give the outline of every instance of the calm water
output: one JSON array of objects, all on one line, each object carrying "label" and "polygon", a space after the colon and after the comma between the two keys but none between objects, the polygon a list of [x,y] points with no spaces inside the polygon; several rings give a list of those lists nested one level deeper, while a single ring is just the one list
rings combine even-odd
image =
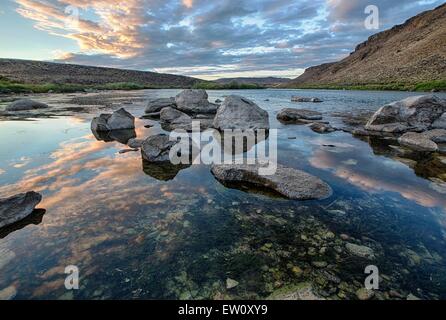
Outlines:
[{"label": "calm water", "polygon": [[[441,180],[446,181],[446,166],[441,157],[421,156],[404,161],[393,153],[393,140],[360,140],[343,131],[321,136],[304,126],[285,126],[276,121],[275,114],[283,107],[305,107],[322,111],[335,126],[341,122],[332,112],[376,110],[379,106],[415,94],[393,92],[307,91],[262,90],[234,92],[253,100],[270,113],[271,127],[279,129],[279,163],[314,174],[330,184],[334,191],[330,198],[322,201],[297,202],[224,187],[214,179],[207,166],[192,166],[176,173],[143,163],[139,152],[118,154],[125,146],[116,142],[96,141],[89,128],[92,115],[27,121],[0,121],[0,198],[31,190],[41,192],[44,198],[39,207],[44,209],[14,232],[0,230],[0,291],[5,288],[16,291],[15,299],[100,299],[113,298],[136,299],[154,298],[169,299],[260,299],[302,284],[309,284],[318,296],[333,299],[354,299],[356,291],[363,286],[366,265],[378,265],[381,277],[380,288],[374,298],[385,299],[412,294],[419,298],[446,299],[446,190]],[[80,291],[66,291],[64,268],[69,265],[77,265],[80,272]],[[344,247],[347,242],[372,247],[375,257],[372,261],[353,255]],[[289,101],[292,94],[321,97],[325,102],[320,104],[294,104]],[[136,134],[142,138],[162,131],[157,124],[148,130],[144,126],[149,120],[138,120]],[[177,94],[175,90],[144,91],[147,97],[167,97]],[[135,104],[125,108],[137,116],[143,114],[142,106]],[[233,92],[209,91],[211,101]],[[226,278],[237,280],[239,285],[232,289],[226,289]]]}]

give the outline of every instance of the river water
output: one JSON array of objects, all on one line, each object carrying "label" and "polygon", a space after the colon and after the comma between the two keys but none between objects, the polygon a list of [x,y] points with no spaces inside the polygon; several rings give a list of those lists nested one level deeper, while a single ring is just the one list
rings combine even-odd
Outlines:
[{"label": "river water", "polygon": [[[98,141],[90,131],[90,122],[95,113],[36,119],[32,121],[0,121],[0,198],[31,190],[40,192],[44,198],[38,207],[44,209],[12,230],[0,230],[0,290],[5,289],[18,299],[262,299],[306,287],[317,297],[331,299],[356,299],[358,290],[364,286],[365,269],[369,264],[378,267],[380,276],[379,290],[375,290],[374,299],[405,298],[409,295],[427,299],[446,299],[446,154],[418,155],[405,158],[395,152],[398,145],[394,139],[358,138],[341,131],[323,135],[315,133],[305,126],[280,124],[274,116],[284,107],[301,107],[321,111],[334,126],[342,122],[336,114],[362,111],[373,112],[383,104],[417,94],[398,92],[279,90],[248,90],[244,91],[208,91],[211,101],[233,93],[251,99],[270,113],[271,128],[278,128],[278,160],[281,164],[306,171],[321,178],[333,188],[333,194],[326,200],[298,202],[243,190],[227,188],[214,179],[207,165],[197,165],[175,172],[142,162],[140,152],[118,153],[126,147],[118,142]],[[65,289],[65,268],[70,264],[79,268],[80,289],[71,291]],[[156,122],[138,119],[136,133],[141,138],[163,131]],[[370,247],[373,251],[374,258],[360,257],[345,248],[348,243]],[[318,104],[297,104],[290,102],[291,95],[317,96],[325,102]],[[142,98],[175,96],[178,90],[147,90],[138,92]],[[143,114],[142,102],[125,105],[126,109],[137,117]],[[236,287],[227,290],[226,279],[238,281]],[[147,123],[155,124],[153,128],[144,128]]]}]

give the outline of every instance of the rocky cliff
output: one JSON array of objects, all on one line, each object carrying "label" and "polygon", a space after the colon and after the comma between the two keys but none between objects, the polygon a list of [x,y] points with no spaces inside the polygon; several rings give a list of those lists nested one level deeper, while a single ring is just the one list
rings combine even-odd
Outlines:
[{"label": "rocky cliff", "polygon": [[356,85],[402,83],[411,84],[439,80],[446,80],[446,3],[433,10],[424,12],[390,29],[372,36],[366,41],[358,45],[350,55],[341,61],[308,68],[304,74],[290,82],[289,86],[324,85]]}]

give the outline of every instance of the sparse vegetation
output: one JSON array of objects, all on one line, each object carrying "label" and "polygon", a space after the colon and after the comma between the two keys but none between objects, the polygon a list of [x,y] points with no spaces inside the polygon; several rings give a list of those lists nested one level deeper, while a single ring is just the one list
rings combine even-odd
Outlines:
[{"label": "sparse vegetation", "polygon": [[247,84],[239,83],[234,81],[227,84],[221,84],[214,82],[200,82],[196,83],[193,87],[195,89],[216,90],[228,90],[259,89],[264,89],[265,87],[255,84]]},{"label": "sparse vegetation", "polygon": [[418,91],[422,92],[435,91],[446,91],[446,80],[439,80],[435,81],[421,82],[416,84],[400,83],[378,84],[370,84],[362,85],[348,84],[344,85],[334,84],[314,84],[300,85],[294,86],[291,88],[302,89],[320,89],[343,90],[366,90],[389,91]]},{"label": "sparse vegetation", "polygon": [[68,84],[57,84],[53,83],[41,84],[28,84],[13,82],[1,76],[0,81],[0,93],[46,93],[50,92],[59,93],[65,93],[85,91],[92,90],[136,90],[156,88],[152,87],[145,86],[135,83],[129,83],[125,82],[117,83],[111,83],[99,85]]}]

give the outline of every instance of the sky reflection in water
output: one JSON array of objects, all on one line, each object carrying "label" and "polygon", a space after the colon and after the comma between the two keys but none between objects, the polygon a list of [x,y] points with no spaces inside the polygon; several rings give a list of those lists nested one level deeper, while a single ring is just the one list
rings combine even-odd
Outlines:
[{"label": "sky reflection in water", "polygon": [[[0,239],[0,289],[13,286],[19,298],[261,298],[284,286],[308,281],[329,298],[340,292],[339,284],[321,284],[321,270],[312,266],[314,260],[326,260],[330,265],[327,270],[351,287],[342,289],[348,299],[354,296],[354,291],[363,280],[363,269],[368,261],[353,259],[338,248],[344,245],[339,234],[346,233],[353,239],[373,247],[377,256],[376,262],[387,276],[382,295],[391,289],[432,298],[446,297],[445,196],[430,187],[431,182],[415,174],[413,169],[384,155],[376,155],[370,145],[343,132],[319,136],[304,126],[285,126],[275,121],[275,111],[287,106],[285,92],[249,91],[245,95],[270,111],[272,127],[279,128],[279,163],[305,170],[326,180],[334,189],[333,197],[323,201],[296,202],[225,188],[213,178],[205,165],[181,169],[173,180],[157,180],[152,168],[143,165],[139,152],[117,153],[126,146],[113,142],[97,141],[90,131],[88,121],[72,117],[28,122],[0,122],[1,149],[0,162],[0,198],[30,190],[42,192],[43,200],[39,207],[47,210],[40,225],[31,224]],[[79,266],[81,273],[81,290],[73,293],[63,289],[64,267],[73,264]],[[138,121],[137,136],[143,137],[159,131],[158,127],[145,129],[143,121]],[[235,291],[226,290],[225,281],[228,276],[241,282]],[[367,100],[361,92],[353,102],[379,100],[372,92]],[[304,270],[304,274],[297,277],[290,270],[290,264]],[[211,98],[220,97],[226,93],[212,92]],[[307,241],[303,235],[315,236],[315,240]],[[335,234],[334,238],[323,238],[331,232]],[[327,92],[326,100],[337,93]],[[297,136],[297,140],[289,140],[288,136]],[[388,100],[396,100],[390,93]],[[272,102],[263,102],[268,97]]]}]

